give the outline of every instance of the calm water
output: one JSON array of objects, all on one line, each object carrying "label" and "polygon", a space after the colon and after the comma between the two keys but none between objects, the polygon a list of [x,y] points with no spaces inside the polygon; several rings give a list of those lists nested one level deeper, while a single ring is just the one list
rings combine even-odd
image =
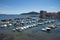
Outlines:
[{"label": "calm water", "polygon": [[[5,29],[7,28],[3,29],[0,29],[0,40],[60,40],[60,26],[57,26],[57,28],[52,30],[50,33],[44,32],[40,30],[44,27],[48,27],[46,26],[51,25],[52,23],[48,23],[50,24],[39,25],[36,27],[30,28],[21,32],[14,32],[11,30],[9,30],[13,28],[12,27]],[[4,16],[0,16],[0,21],[1,19],[14,18],[20,18],[18,17],[22,18],[30,16],[30,15],[25,16],[27,15],[6,15]],[[54,19],[57,21],[53,23],[53,24],[55,24],[59,23],[60,21],[59,19]],[[39,17],[34,17],[37,18]],[[48,20],[49,20],[49,19],[48,18]],[[8,30],[7,31],[7,29],[8,29]]]}]

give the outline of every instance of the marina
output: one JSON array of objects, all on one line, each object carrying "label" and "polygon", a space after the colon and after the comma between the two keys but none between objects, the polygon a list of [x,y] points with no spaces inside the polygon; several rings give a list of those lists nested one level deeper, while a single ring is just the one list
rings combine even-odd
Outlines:
[{"label": "marina", "polygon": [[[42,40],[44,40],[43,38],[47,38],[45,37],[47,35],[48,38],[50,38],[48,40],[50,39],[53,38],[52,40],[55,38],[55,36],[54,35],[56,34],[56,37],[58,39],[59,36],[57,36],[57,35],[59,35],[60,32],[60,19],[56,19],[56,18],[39,19],[39,17],[30,17],[30,16],[25,17],[23,16],[23,18],[21,17],[22,15],[19,15],[15,17],[13,16],[12,17],[8,18],[9,16],[5,16],[4,18],[0,19],[0,34],[8,34],[13,36],[16,36],[16,37],[13,38],[17,40],[17,38],[20,39],[25,40],[21,38],[29,39],[30,40],[30,39],[37,40],[38,39],[39,40],[41,38]],[[4,21],[4,20],[7,20],[7,21]],[[19,35],[19,36],[16,36],[16,35]],[[21,16],[19,17],[19,16]],[[22,36],[24,36],[22,37]],[[30,36],[32,36],[30,37]],[[53,36],[51,37],[51,36]],[[6,18],[5,18],[6,17]],[[10,20],[9,19],[10,19]],[[3,20],[3,21],[2,21]],[[32,38],[31,38],[32,37]]]},{"label": "marina", "polygon": [[[38,27],[38,25],[39,25],[52,24],[50,23],[54,24],[53,23],[57,21],[55,20],[49,20],[45,19],[41,19],[40,18],[41,22],[37,22],[39,21],[39,17],[38,19],[30,17],[26,18],[14,18],[12,21],[12,18],[8,19],[10,18],[1,20],[0,25],[1,30],[2,28],[13,27],[11,28],[15,27],[15,28],[11,30],[15,31],[16,30],[21,31],[29,28]],[[56,27],[53,25],[52,25],[47,28],[46,29],[47,29],[51,28],[51,29]],[[42,29],[42,30],[46,30],[44,29]],[[56,25],[57,25],[57,24],[56,23]]]}]

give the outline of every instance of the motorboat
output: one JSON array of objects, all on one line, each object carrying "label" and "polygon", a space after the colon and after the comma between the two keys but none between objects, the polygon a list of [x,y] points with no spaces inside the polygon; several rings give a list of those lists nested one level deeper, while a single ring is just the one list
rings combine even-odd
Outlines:
[{"label": "motorboat", "polygon": [[55,22],[55,20],[49,20],[49,23],[51,23]]},{"label": "motorboat", "polygon": [[4,25],[0,25],[1,28],[6,28],[7,26],[7,24],[2,24]]},{"label": "motorboat", "polygon": [[44,24],[47,24],[48,22],[49,21],[45,21]]},{"label": "motorboat", "polygon": [[49,26],[47,27],[52,29],[57,27],[54,25],[50,25],[52,26]]},{"label": "motorboat", "polygon": [[45,23],[43,23],[38,23],[38,25],[41,25]]},{"label": "motorboat", "polygon": [[11,22],[7,21],[5,22],[0,22],[3,24],[7,24]]},{"label": "motorboat", "polygon": [[37,26],[37,24],[33,24],[33,26]]},{"label": "motorboat", "polygon": [[32,26],[28,25],[25,27],[28,28]]},{"label": "motorboat", "polygon": [[24,30],[24,28],[23,27],[19,27],[15,29],[19,32]]},{"label": "motorboat", "polygon": [[13,32],[17,31],[15,30],[17,29],[12,29]]},{"label": "motorboat", "polygon": [[27,29],[27,27],[22,27],[25,29]]},{"label": "motorboat", "polygon": [[47,21],[50,23],[51,23],[51,20]]},{"label": "motorboat", "polygon": [[14,23],[14,25],[15,27],[20,26],[22,26],[22,23]]},{"label": "motorboat", "polygon": [[13,26],[13,25],[14,24],[10,23],[9,22],[8,27]]},{"label": "motorboat", "polygon": [[48,32],[51,31],[51,28],[45,27],[47,28],[42,28],[42,31]]}]

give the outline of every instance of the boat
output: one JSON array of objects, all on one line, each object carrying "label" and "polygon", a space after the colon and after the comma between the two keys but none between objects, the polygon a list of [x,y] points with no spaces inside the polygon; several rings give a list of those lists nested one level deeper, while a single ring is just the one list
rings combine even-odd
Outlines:
[{"label": "boat", "polygon": [[42,31],[49,32],[51,31],[51,28],[45,27],[47,28],[42,28]]},{"label": "boat", "polygon": [[49,21],[45,21],[44,24],[47,24],[48,22]]},{"label": "boat", "polygon": [[55,20],[49,20],[49,23],[51,23],[55,22]]},{"label": "boat", "polygon": [[15,19],[12,18],[10,18],[6,20],[10,21],[13,21]]},{"label": "boat", "polygon": [[2,20],[0,21],[2,22],[6,22],[8,20],[4,19]]},{"label": "boat", "polygon": [[37,24],[33,24],[33,26],[37,26]]},{"label": "boat", "polygon": [[13,26],[13,24],[11,23],[9,23],[8,26],[9,27]]},{"label": "boat", "polygon": [[19,32],[24,30],[24,28],[23,27],[19,27],[15,29]]},{"label": "boat", "polygon": [[27,27],[22,27],[25,29],[27,29]]},{"label": "boat", "polygon": [[14,23],[14,25],[15,27],[20,26],[24,26],[24,23]]},{"label": "boat", "polygon": [[3,24],[7,24],[11,22],[7,21],[5,22],[0,22]]},{"label": "boat", "polygon": [[40,25],[44,24],[43,21],[42,23],[38,23],[38,25]]},{"label": "boat", "polygon": [[7,26],[7,24],[2,24],[4,25],[0,25],[1,28],[6,28]]},{"label": "boat", "polygon": [[51,25],[47,27],[53,29],[57,27],[55,25]]},{"label": "boat", "polygon": [[51,23],[51,21],[47,21],[50,23]]},{"label": "boat", "polygon": [[26,28],[30,28],[31,26],[32,25],[28,25],[27,27],[26,25]]},{"label": "boat", "polygon": [[14,32],[17,30],[13,29],[11,30]]}]

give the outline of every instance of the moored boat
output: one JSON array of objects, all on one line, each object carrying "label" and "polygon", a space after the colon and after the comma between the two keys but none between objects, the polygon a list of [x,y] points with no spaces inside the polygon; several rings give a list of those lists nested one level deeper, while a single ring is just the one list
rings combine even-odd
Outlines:
[{"label": "moored boat", "polygon": [[42,28],[42,31],[49,32],[51,31],[51,28],[45,27],[47,28]]}]

